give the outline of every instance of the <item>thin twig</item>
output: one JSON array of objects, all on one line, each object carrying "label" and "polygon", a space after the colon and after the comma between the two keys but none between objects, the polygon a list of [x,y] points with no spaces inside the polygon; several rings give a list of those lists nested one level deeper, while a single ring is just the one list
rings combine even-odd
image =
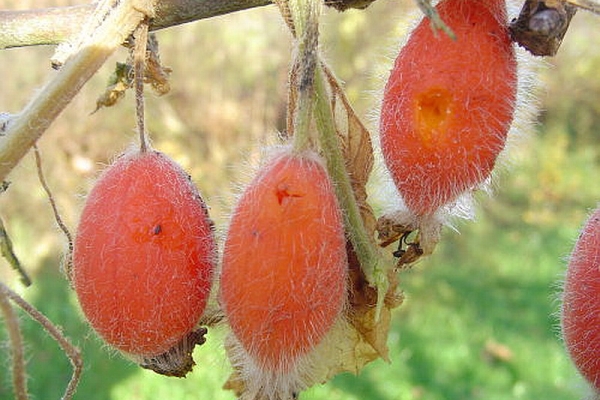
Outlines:
[{"label": "thin twig", "polygon": [[135,101],[136,105],[136,120],[140,143],[140,152],[145,153],[148,147],[147,144],[145,123],[144,102],[144,74],[146,62],[146,54],[148,38],[148,21],[144,20],[138,27],[134,34],[134,48],[133,52],[134,72]]},{"label": "thin twig", "polygon": [[32,282],[26,271],[25,271],[15,253],[9,236],[4,226],[2,219],[0,219],[0,255],[5,258],[10,265],[16,270],[20,277],[22,283],[26,286],[30,286]]},{"label": "thin twig", "polygon": [[24,351],[23,340],[17,316],[4,291],[0,291],[0,308],[4,316],[6,323],[6,327],[10,341],[10,348],[12,364],[12,376],[14,393],[17,400],[26,400],[30,397],[28,395]]},{"label": "thin twig", "polygon": [[[67,60],[58,73],[45,87],[40,90],[37,94],[16,118],[12,119],[7,131],[0,138],[0,181],[2,181],[33,145],[54,120],[70,102],[87,81],[91,78],[107,59],[135,29],[147,15],[138,9],[134,0],[121,0],[105,15],[94,16],[94,21],[101,17],[101,23],[93,28],[89,35],[84,35],[74,42],[77,47],[61,54],[68,57],[59,60]],[[95,24],[85,24],[89,26]]]},{"label": "thin twig", "polygon": [[73,373],[62,398],[63,400],[67,400],[72,398],[77,388],[83,368],[83,361],[79,349],[71,344],[68,340],[62,333],[60,328],[55,325],[44,315],[7,286],[0,282],[0,294],[7,297],[11,300],[27,313],[32,319],[39,323],[48,334],[57,342],[68,358],[73,367]]},{"label": "thin twig", "polygon": [[72,256],[74,247],[72,236],[68,228],[64,222],[58,210],[56,202],[47,182],[44,175],[43,170],[41,157],[37,143],[33,146],[38,178],[48,198],[53,212],[56,223],[67,239],[68,247],[68,252],[65,262],[65,270],[64,272],[68,280],[71,281],[72,263]]}]

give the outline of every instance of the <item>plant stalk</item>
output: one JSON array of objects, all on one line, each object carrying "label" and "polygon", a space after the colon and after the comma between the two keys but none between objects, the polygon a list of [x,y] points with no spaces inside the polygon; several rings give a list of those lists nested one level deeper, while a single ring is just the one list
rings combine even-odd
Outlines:
[{"label": "plant stalk", "polygon": [[[13,11],[9,10],[0,10],[0,49],[15,47],[42,45],[55,45],[63,42],[78,33],[81,28],[81,23],[93,13],[95,8],[95,2],[90,4],[38,9]],[[271,4],[271,0],[160,0],[156,6],[156,16],[150,23],[150,30],[153,31],[190,22]]]},{"label": "plant stalk", "polygon": [[376,318],[378,318],[389,285],[385,271],[382,265],[383,259],[373,240],[369,237],[360,213],[346,168],[344,159],[335,128],[332,112],[326,87],[327,79],[322,67],[318,64],[315,82],[315,117],[320,141],[326,160],[328,171],[334,182],[338,199],[344,212],[344,220],[347,232],[362,269],[369,284],[377,288],[378,294]]},{"label": "plant stalk", "polygon": [[[297,46],[295,63],[298,67],[298,74],[291,74],[297,80],[290,83],[296,87],[298,94],[297,107],[294,111],[294,139],[293,143],[294,151],[300,152],[310,147],[311,131],[311,123],[313,111],[314,89],[315,74],[318,57],[319,19],[321,11],[321,0],[290,0],[289,5],[293,21],[293,31],[297,36]],[[292,66],[292,71],[296,70]]]}]

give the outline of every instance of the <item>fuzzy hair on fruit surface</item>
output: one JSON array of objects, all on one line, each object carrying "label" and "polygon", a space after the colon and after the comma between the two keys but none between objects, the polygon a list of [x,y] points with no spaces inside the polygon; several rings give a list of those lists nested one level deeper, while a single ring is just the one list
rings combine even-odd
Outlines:
[{"label": "fuzzy hair on fruit surface", "polygon": [[239,200],[232,218],[223,251],[223,261],[220,279],[220,301],[231,329],[228,349],[232,363],[239,373],[250,393],[259,393],[273,399],[292,395],[305,387],[306,377],[310,375],[310,365],[305,360],[326,334],[342,312],[345,303],[347,287],[347,260],[342,217],[332,184],[318,155],[310,150],[295,154],[287,147],[275,153],[260,169]]},{"label": "fuzzy hair on fruit surface", "polygon": [[135,359],[155,357],[167,351],[193,330],[203,312],[209,295],[216,255],[216,249],[211,222],[205,205],[190,178],[176,163],[160,152],[150,151],[143,153],[131,150],[120,157],[102,173],[86,200],[75,240],[73,259],[73,284],[84,313],[93,328],[107,343]]},{"label": "fuzzy hair on fruit surface", "polygon": [[502,150],[512,119],[516,94],[516,61],[512,44],[505,26],[506,14],[503,1],[445,0],[436,6],[440,15],[453,30],[458,38],[454,41],[445,35],[433,33],[426,19],[419,24],[401,50],[386,86],[381,113],[381,145],[386,162],[408,208],[418,215],[430,214],[487,178],[493,168],[496,157]]},{"label": "fuzzy hair on fruit surface", "polygon": [[564,342],[571,358],[581,373],[600,395],[600,206],[592,213],[582,230],[569,259],[562,298],[561,321]]},{"label": "fuzzy hair on fruit surface", "polygon": [[[432,251],[439,238],[439,233],[442,226],[453,227],[455,219],[474,219],[477,200],[476,194],[480,191],[489,195],[495,191],[502,174],[509,170],[512,162],[517,158],[525,156],[520,149],[529,136],[539,108],[539,102],[536,96],[541,84],[536,78],[539,71],[546,64],[521,49],[511,45],[516,59],[516,97],[512,105],[514,109],[512,120],[503,141],[503,147],[496,156],[493,167],[486,177],[478,173],[469,176],[479,182],[464,186],[454,185],[452,192],[454,197],[445,203],[437,201],[438,207],[432,212],[421,215],[410,208],[399,190],[389,169],[384,166],[384,158],[382,152],[381,135],[374,135],[373,140],[376,160],[373,177],[369,185],[369,195],[382,209],[384,214],[404,226],[426,230],[421,236],[421,244],[426,255]],[[392,42],[383,45],[381,67],[376,72],[376,88],[370,95],[376,99],[375,106],[370,115],[371,122],[382,130],[382,106],[385,90],[385,84],[396,61],[398,50],[404,48],[411,39],[411,35],[424,20],[420,10],[416,10],[400,22],[398,32],[401,36],[400,43]],[[518,14],[520,8],[518,4],[508,2],[506,6],[509,20]],[[445,36],[444,32],[438,32],[429,39],[430,42],[436,37]],[[410,165],[400,174],[401,178],[410,173]],[[434,190],[429,196],[434,199],[439,197]],[[436,204],[431,198],[426,198],[425,203]],[[431,181],[429,185],[440,184],[440,181]],[[415,157],[419,157],[420,152],[416,152]],[[424,179],[420,186],[427,183]],[[412,68],[419,69],[418,64]],[[408,74],[415,75],[416,71]],[[422,168],[419,173],[426,171]],[[409,143],[408,147],[415,145]]]}]

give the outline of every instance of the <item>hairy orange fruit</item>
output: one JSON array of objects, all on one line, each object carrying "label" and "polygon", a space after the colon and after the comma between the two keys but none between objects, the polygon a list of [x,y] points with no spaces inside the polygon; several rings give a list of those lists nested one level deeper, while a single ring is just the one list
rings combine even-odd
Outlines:
[{"label": "hairy orange fruit", "polygon": [[344,303],[347,274],[347,263],[342,216],[329,177],[315,155],[290,155],[286,153],[275,158],[265,165],[240,198],[232,218],[224,249],[220,291],[220,299],[234,335],[258,367],[270,372],[289,373],[298,357],[311,351],[321,340],[339,315]]},{"label": "hairy orange fruit", "polygon": [[210,289],[215,258],[215,245],[211,224],[204,203],[189,177],[180,167],[162,153],[151,151],[123,155],[101,175],[88,197],[82,213],[76,237],[73,258],[73,284],[83,311],[92,326],[107,343],[126,353],[141,356],[155,356],[168,350],[195,328],[205,308]]},{"label": "hairy orange fruit", "polygon": [[446,34],[433,32],[428,19],[424,19],[411,34],[407,42],[398,55],[385,88],[380,123],[381,143],[385,161],[408,208],[416,215],[431,214],[442,206],[455,200],[463,193],[474,188],[490,175],[498,155],[503,148],[513,116],[517,85],[516,61],[513,47],[506,26],[506,12],[503,0],[444,0],[436,7],[443,21],[456,33],[456,40],[450,39]]},{"label": "hairy orange fruit", "polygon": [[562,329],[565,343],[573,361],[581,373],[595,388],[600,394],[600,208],[597,208],[593,213],[584,227],[571,255],[568,266],[564,288],[562,312]]}]

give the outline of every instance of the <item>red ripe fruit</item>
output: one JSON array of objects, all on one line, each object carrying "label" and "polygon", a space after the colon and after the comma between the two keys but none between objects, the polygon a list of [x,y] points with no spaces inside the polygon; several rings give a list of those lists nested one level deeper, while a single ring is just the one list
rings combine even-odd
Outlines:
[{"label": "red ripe fruit", "polygon": [[456,35],[456,41],[441,32],[433,32],[428,19],[424,19],[412,33],[396,60],[384,92],[380,123],[381,145],[385,161],[408,208],[417,216],[431,214],[444,205],[454,201],[463,193],[474,188],[490,175],[498,155],[504,146],[513,115],[517,89],[516,60],[506,24],[507,19],[504,0],[444,0],[436,7],[440,16]]},{"label": "red ripe fruit", "polygon": [[152,357],[168,351],[194,329],[204,311],[209,294],[214,266],[216,249],[212,229],[205,205],[189,177],[177,164],[160,152],[150,151],[143,153],[131,153],[123,155],[100,176],[87,199],[81,217],[74,246],[72,278],[75,290],[84,313],[91,325],[106,342],[121,351],[135,356]]},{"label": "red ripe fruit", "polygon": [[562,330],[565,344],[574,363],[582,374],[594,387],[600,394],[600,207],[593,212],[593,213],[584,227],[572,253],[569,261],[564,288],[562,311]]},{"label": "red ripe fruit", "polygon": [[347,261],[342,217],[332,184],[325,170],[314,154],[291,155],[286,153],[276,157],[263,167],[240,198],[231,221],[224,248],[220,290],[220,298],[234,336],[261,371],[278,374],[293,374],[295,363],[299,357],[310,352],[326,334],[342,310],[345,298],[347,274]]}]

